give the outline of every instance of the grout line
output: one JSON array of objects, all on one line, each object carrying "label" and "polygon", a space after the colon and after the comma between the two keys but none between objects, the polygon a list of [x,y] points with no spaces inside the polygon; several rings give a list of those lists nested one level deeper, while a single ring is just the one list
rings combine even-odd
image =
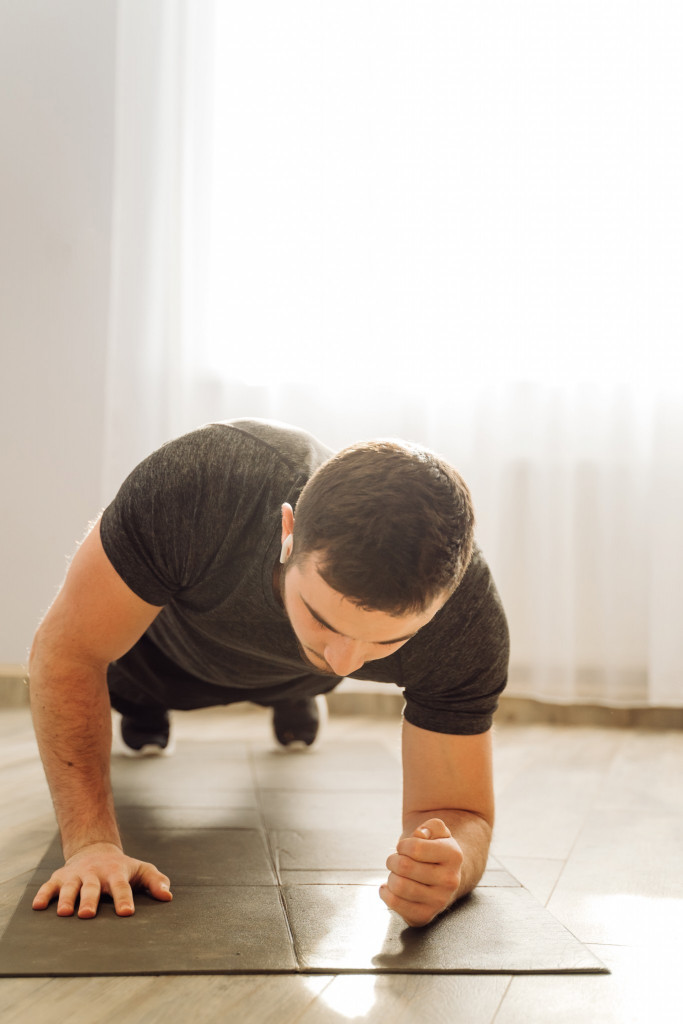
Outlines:
[{"label": "grout line", "polygon": [[297,974],[301,969],[301,962],[288,914],[283,892],[278,851],[275,847],[270,831],[266,826],[263,806],[262,793],[258,783],[254,766],[253,751],[253,746],[250,742],[248,746],[248,758],[253,787],[255,792],[261,830],[265,837],[268,854],[271,862],[271,866],[275,876],[279,902],[281,907],[293,956],[297,966]]},{"label": "grout line", "polygon": [[562,878],[567,867],[570,856],[575,847],[578,842],[583,830],[583,824],[578,831],[573,844],[567,856],[564,860],[561,868],[546,900],[543,906],[547,909]]},{"label": "grout line", "polygon": [[262,793],[257,781],[256,773],[254,768],[253,751],[253,746],[250,742],[248,746],[247,756],[251,775],[252,785],[256,799],[257,810],[259,821],[259,829],[264,835],[268,854],[278,887],[282,885],[278,852],[274,847],[269,830],[266,825],[265,816],[263,805]]},{"label": "grout line", "polygon": [[282,888],[279,882],[277,888],[279,901],[281,905],[294,959],[296,964],[295,974],[300,975],[302,970],[301,965],[301,959],[297,950],[297,946],[287,912],[287,908]]},{"label": "grout line", "polygon": [[[296,1017],[291,1019],[291,1024],[297,1024],[314,1006],[314,1005],[323,994],[336,980],[336,974],[329,977],[328,982],[316,993],[311,993],[312,997],[310,1002],[306,1005]],[[299,972],[296,976],[305,982],[307,975],[303,972]]]},{"label": "grout line", "polygon": [[643,946],[637,946],[630,943],[616,943],[612,942],[608,943],[604,942],[587,942],[583,944],[587,946],[600,948],[603,947],[609,949],[609,948],[632,949],[647,948]]},{"label": "grout line", "polygon": [[503,1006],[505,1000],[510,990],[513,981],[515,976],[511,975],[509,979],[508,984],[505,989],[501,997],[498,1005],[495,1011],[491,1020],[490,1024],[495,1024],[495,1021],[499,1013]]},{"label": "grout line", "polygon": [[[620,754],[627,739],[622,735],[619,742],[615,744],[615,748],[598,784],[594,788],[593,798],[586,801],[583,818],[560,871],[555,881],[544,905],[546,909],[551,901],[573,854],[585,830],[588,818],[591,813],[595,808],[600,798],[600,791],[612,770],[615,761]],[[586,944],[582,938],[578,940]]]}]

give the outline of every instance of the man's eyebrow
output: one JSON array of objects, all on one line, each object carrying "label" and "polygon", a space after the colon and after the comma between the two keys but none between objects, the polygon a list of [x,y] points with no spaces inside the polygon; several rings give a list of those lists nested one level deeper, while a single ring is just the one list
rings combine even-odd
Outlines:
[{"label": "man's eyebrow", "polygon": [[[314,619],[327,629],[332,632],[338,635],[343,635],[323,619],[308,603],[301,595],[299,595],[302,602]],[[407,641],[416,635],[416,631],[395,639],[375,642],[378,645],[384,645],[388,646],[397,643]]]}]

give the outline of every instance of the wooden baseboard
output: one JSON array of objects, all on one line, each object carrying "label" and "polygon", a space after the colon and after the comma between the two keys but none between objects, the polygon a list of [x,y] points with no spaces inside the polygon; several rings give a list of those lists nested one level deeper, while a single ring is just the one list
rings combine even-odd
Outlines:
[{"label": "wooden baseboard", "polygon": [[0,666],[0,708],[11,708],[28,706],[29,700],[27,677],[21,666]]},{"label": "wooden baseboard", "polygon": [[[683,729],[683,708],[669,707],[609,707],[593,703],[557,704],[523,697],[506,695],[502,697],[495,718],[496,724],[531,724],[538,723],[583,726],[630,728],[634,727],[654,730]],[[327,696],[330,713],[343,715],[361,714],[400,718],[404,703],[399,691],[385,684],[360,683],[346,679],[337,689]]]},{"label": "wooden baseboard", "polygon": [[[626,728],[633,727],[656,730],[683,729],[683,708],[663,707],[608,707],[595,704],[554,704],[523,697],[503,696],[494,720],[499,724],[532,724],[536,723]],[[385,684],[367,683],[345,680],[336,690],[327,695],[329,713],[335,715],[359,715],[400,719],[405,702],[398,689]],[[22,666],[0,666],[0,709],[29,706],[29,694],[26,676]]]},{"label": "wooden baseboard", "polygon": [[566,725],[648,729],[653,730],[683,729],[683,707],[613,707],[594,704],[557,704],[521,697],[510,696],[501,698],[500,705],[496,715],[496,722],[502,724],[531,724],[538,723]]}]

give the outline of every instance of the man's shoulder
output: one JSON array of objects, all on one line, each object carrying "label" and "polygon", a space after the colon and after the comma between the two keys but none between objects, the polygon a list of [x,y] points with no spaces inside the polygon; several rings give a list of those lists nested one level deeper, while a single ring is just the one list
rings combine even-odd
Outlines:
[{"label": "man's shoulder", "polygon": [[237,470],[262,476],[263,472],[274,471],[278,464],[287,474],[307,478],[334,453],[313,435],[302,429],[274,420],[251,418],[236,419],[210,422],[166,442],[139,465],[138,470],[143,477],[162,467],[167,471],[193,474],[206,472],[211,476],[217,468]]},{"label": "man's shoulder", "polygon": [[276,452],[279,457],[297,469],[308,468],[311,473],[334,453],[311,433],[303,429],[277,420],[257,418],[241,418],[219,422],[216,426],[228,428],[253,440],[258,445],[264,446]]}]

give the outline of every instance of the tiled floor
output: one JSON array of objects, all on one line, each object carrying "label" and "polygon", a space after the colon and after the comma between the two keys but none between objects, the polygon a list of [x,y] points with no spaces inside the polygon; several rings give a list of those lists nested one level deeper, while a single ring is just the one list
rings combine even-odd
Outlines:
[{"label": "tiled floor", "polygon": [[[291,976],[261,975],[91,978],[7,979],[0,981],[0,1019],[4,1022],[144,1022],[203,1021],[276,1022],[413,1021],[511,1024],[515,1022],[680,1023],[683,992],[680,964],[683,953],[683,786],[683,734],[575,727],[504,725],[496,730],[497,822],[494,856],[614,972],[610,975],[459,975]],[[26,709],[0,711],[0,925],[7,921],[54,832],[54,823]],[[223,737],[245,741],[268,734],[268,713],[234,711],[195,713],[177,717],[178,736],[190,740]],[[268,813],[279,830],[294,833],[315,814],[322,833],[337,814],[342,821],[350,810],[321,788],[306,795],[306,806],[273,802]],[[358,717],[331,718],[327,728],[331,742],[350,737],[380,742],[398,765],[399,727],[396,722]],[[225,805],[248,817],[237,779]],[[360,800],[348,824],[374,811]]]}]

